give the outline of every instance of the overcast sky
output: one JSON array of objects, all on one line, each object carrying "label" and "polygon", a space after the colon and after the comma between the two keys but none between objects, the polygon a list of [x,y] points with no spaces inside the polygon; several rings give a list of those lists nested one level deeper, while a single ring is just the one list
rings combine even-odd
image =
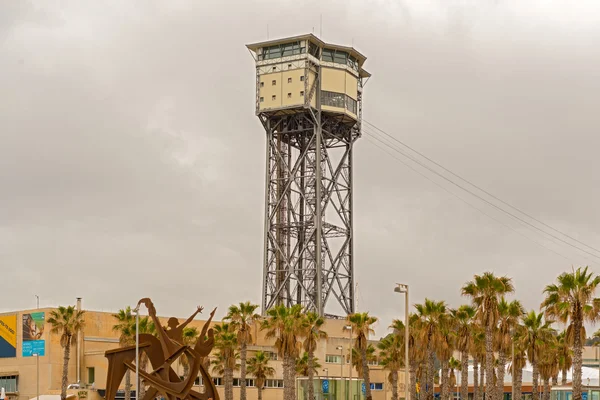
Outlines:
[{"label": "overcast sky", "polygon": [[[321,14],[323,40],[354,46],[368,57],[365,66],[373,75],[363,94],[365,119],[502,199],[550,225],[594,247],[600,248],[600,179],[598,175],[600,66],[600,4],[596,0],[572,2],[479,0],[467,1],[325,1],[249,0],[227,1],[0,1],[0,268],[2,272],[1,312],[34,307],[37,293],[43,306],[73,304],[79,295],[88,309],[112,311],[135,303],[142,296],[152,297],[160,314],[189,315],[197,304],[219,307],[220,318],[229,304],[247,300],[260,303],[263,247],[264,133],[254,113],[255,69],[245,44],[270,38],[318,32]],[[544,238],[438,178],[431,178],[499,221],[494,221],[414,172],[372,144],[367,131],[355,146],[355,259],[358,307],[382,318],[376,332],[383,335],[392,318],[401,316],[402,298],[393,292],[394,281],[411,284],[411,304],[427,297],[447,300],[451,306],[461,305],[460,286],[475,274],[490,270],[513,278],[517,296],[528,308],[539,307],[543,287],[573,265],[589,264],[599,273],[600,259]]]}]

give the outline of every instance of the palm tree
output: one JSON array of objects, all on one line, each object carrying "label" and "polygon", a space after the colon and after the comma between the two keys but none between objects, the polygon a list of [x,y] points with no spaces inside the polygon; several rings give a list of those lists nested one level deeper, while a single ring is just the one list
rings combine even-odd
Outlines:
[{"label": "palm tree", "polygon": [[[185,327],[183,330],[183,340],[185,345],[193,347],[196,342],[198,338],[200,333],[196,327]],[[186,354],[186,356],[180,358],[180,361],[183,368],[183,373],[184,379],[188,379],[187,378],[189,374],[190,363],[188,358]]]},{"label": "palm tree", "polygon": [[450,372],[449,382],[450,386],[454,389],[453,393],[457,393],[457,381],[455,373],[455,371],[462,368],[462,362],[452,357],[449,362],[449,366]]},{"label": "palm tree", "polygon": [[265,339],[276,338],[275,345],[279,355],[283,360],[284,386],[284,400],[295,400],[295,370],[296,360],[299,356],[301,345],[299,338],[302,332],[303,320],[302,309],[302,305],[295,305],[289,308],[282,305],[277,305],[267,311],[267,318],[262,321],[261,328],[266,331]]},{"label": "palm tree", "polygon": [[452,315],[456,328],[456,333],[457,337],[456,346],[461,355],[461,381],[460,398],[464,400],[468,399],[468,372],[469,354],[472,338],[471,334],[473,321],[474,321],[476,309],[469,305],[462,305],[456,310],[452,310]]},{"label": "palm tree", "polygon": [[523,317],[523,322],[524,330],[521,339],[522,340],[527,353],[527,358],[531,364],[533,369],[532,384],[532,400],[539,400],[539,388],[538,384],[539,376],[539,366],[538,359],[540,358],[542,349],[544,344],[552,334],[551,321],[544,321],[543,314],[531,311]]},{"label": "palm tree", "polygon": [[[562,374],[562,385],[567,385],[567,371],[572,368],[573,358],[572,359],[573,352],[571,346],[567,339],[567,331],[562,331],[557,337],[557,347],[559,360],[559,368]],[[596,337],[596,334],[593,335]]]},{"label": "palm tree", "polygon": [[474,394],[473,400],[483,400],[484,384],[484,376],[485,370],[483,367],[483,363],[485,360],[486,355],[485,348],[485,329],[478,324],[474,323],[473,322],[471,336],[472,340],[471,345],[471,352],[473,359]]},{"label": "palm tree", "polygon": [[[409,362],[410,388],[405,388],[406,392],[411,394],[411,399],[416,400],[418,395],[417,392],[417,378],[419,370],[425,354],[424,349],[417,342],[419,333],[420,325],[419,327],[420,319],[416,314],[409,314]],[[404,322],[400,320],[393,320],[390,328],[392,328],[395,334],[400,336],[402,339],[402,343],[404,343],[405,327]]]},{"label": "palm tree", "polygon": [[380,351],[379,355],[381,359],[381,364],[383,368],[389,371],[389,382],[392,388],[392,400],[398,400],[398,371],[403,366],[404,356],[404,343],[402,337],[398,334],[392,333],[381,339],[377,345]]},{"label": "palm tree", "polygon": [[452,321],[446,317],[447,321],[441,327],[439,340],[435,347],[437,356],[441,364],[441,377],[440,381],[441,391],[440,389],[441,398],[447,400],[449,395],[449,366],[450,360],[454,351],[455,339],[454,326],[450,325]]},{"label": "palm tree", "polygon": [[[112,330],[119,334],[119,343],[120,347],[126,347],[135,344],[135,318],[132,314],[131,307],[127,306],[126,309],[120,309],[117,314],[113,314],[113,316],[117,321]],[[131,400],[131,371],[127,368],[125,375],[125,400]]]},{"label": "palm tree", "polygon": [[370,373],[367,362],[367,358],[368,338],[370,334],[375,334],[371,326],[377,321],[377,318],[369,315],[367,311],[363,313],[356,313],[348,315],[347,319],[356,335],[354,346],[357,349],[361,356],[362,368],[362,373],[366,391],[366,400],[372,400],[372,397],[370,385]]},{"label": "palm tree", "polygon": [[247,368],[247,373],[255,377],[255,386],[257,387],[258,395],[258,400],[262,400],[262,393],[263,387],[267,378],[275,375],[275,369],[269,365],[270,358],[267,354],[262,351],[257,351],[254,356],[248,359]]},{"label": "palm tree", "polygon": [[315,399],[314,390],[314,374],[316,367],[314,364],[314,353],[320,340],[327,338],[327,333],[321,329],[326,321],[317,314],[313,312],[307,312],[302,322],[305,339],[303,345],[307,356],[308,370],[307,368],[308,376],[308,399]]},{"label": "palm tree", "polygon": [[550,381],[558,372],[558,355],[556,343],[556,339],[554,336],[550,336],[541,346],[540,357],[538,361],[540,374],[543,382],[543,391],[542,400],[550,400]]},{"label": "palm tree", "polygon": [[462,294],[470,297],[477,309],[477,313],[482,325],[485,329],[485,349],[486,353],[485,360],[485,372],[487,377],[486,381],[485,397],[489,400],[493,399],[495,389],[492,378],[494,374],[493,333],[498,320],[498,302],[500,297],[514,291],[511,279],[507,277],[496,277],[492,272],[486,272],[482,275],[475,275],[474,280],[467,283],[462,289]]},{"label": "palm tree", "polygon": [[[363,367],[362,356],[359,350],[352,348],[352,366],[357,372],[357,376],[363,376]],[[366,351],[367,365],[371,362],[377,361],[376,348],[371,344],[369,344]]]},{"label": "palm tree", "polygon": [[522,396],[522,376],[523,370],[526,365],[527,358],[526,357],[526,348],[525,343],[522,337],[524,333],[524,327],[518,324],[515,328],[515,335],[513,336],[514,350],[514,357],[513,357],[509,367],[509,371],[511,374],[514,387],[514,392],[515,398],[512,400],[521,400]]},{"label": "palm tree", "polygon": [[582,351],[585,334],[583,324],[588,321],[593,322],[597,320],[600,312],[600,299],[594,298],[596,289],[600,282],[600,276],[594,276],[592,272],[588,272],[588,267],[577,269],[569,273],[565,272],[557,278],[557,284],[548,285],[544,291],[546,297],[541,305],[547,317],[556,319],[564,324],[568,324],[567,331],[567,337],[573,348],[573,378],[572,382],[573,394],[573,400],[582,400]]},{"label": "palm tree", "polygon": [[311,373],[312,369],[312,374],[317,373],[319,368],[321,368],[321,364],[318,362],[318,358],[313,357],[312,362],[312,368],[310,367],[309,356],[307,352],[304,352],[302,356],[296,359],[296,375],[301,376],[308,377]]},{"label": "palm tree", "polygon": [[240,400],[246,400],[246,369],[247,345],[252,342],[251,328],[254,322],[259,320],[261,316],[256,313],[258,306],[249,302],[244,302],[237,305],[230,306],[225,320],[230,320],[237,332],[237,338],[240,349]]},{"label": "palm tree", "polygon": [[525,311],[521,303],[517,299],[509,302],[502,296],[498,304],[498,312],[499,320],[498,329],[494,332],[496,333],[495,340],[496,350],[498,354],[497,385],[496,400],[502,400],[504,393],[504,379],[506,368],[506,364],[507,358],[511,351],[513,340],[513,331],[518,324]]},{"label": "palm tree", "polygon": [[83,328],[85,311],[81,310],[77,310],[74,306],[59,306],[57,310],[50,311],[50,317],[47,322],[51,325],[51,333],[60,334],[60,342],[61,346],[64,350],[63,361],[62,381],[61,388],[61,400],[65,400],[67,395],[68,375],[68,367],[70,356],[71,346],[76,338],[77,333]]},{"label": "palm tree", "polygon": [[427,368],[426,396],[427,400],[432,400],[434,395],[434,364],[436,344],[441,341],[442,329],[448,322],[450,316],[448,315],[445,301],[434,301],[426,298],[424,303],[415,305],[418,315],[421,320],[420,324],[421,328],[420,330],[419,341],[421,345],[426,348],[426,353],[425,360]]},{"label": "palm tree", "polygon": [[225,400],[233,400],[233,371],[237,366],[237,360],[240,355],[236,352],[237,346],[238,348],[237,336],[233,326],[229,323],[224,322],[214,327],[215,335],[215,344],[214,346],[218,351],[217,357],[214,363],[215,367],[212,369],[222,373],[224,384]]}]

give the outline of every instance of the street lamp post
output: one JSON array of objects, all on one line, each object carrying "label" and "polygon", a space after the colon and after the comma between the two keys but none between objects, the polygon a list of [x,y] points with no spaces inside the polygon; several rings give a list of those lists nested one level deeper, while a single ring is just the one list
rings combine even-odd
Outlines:
[{"label": "street lamp post", "polygon": [[323,396],[327,395],[328,400],[329,399],[330,387],[329,376],[329,372],[327,368],[326,368],[322,370],[325,372],[326,372],[327,392],[326,395],[323,390],[323,384],[322,387]]},{"label": "street lamp post", "polygon": [[136,385],[135,400],[139,400],[139,390],[140,386],[139,373],[139,308],[140,306],[139,303],[133,311],[136,313],[136,329],[135,340],[136,346],[135,350],[136,366]]},{"label": "street lamp post", "polygon": [[348,346],[349,352],[349,383],[348,400],[353,400],[352,395],[353,397],[352,376],[352,367],[353,369],[352,362],[352,336],[353,330],[351,325],[345,325],[344,329],[349,331],[349,342]]},{"label": "street lamp post", "polygon": [[[343,389],[344,378],[343,380],[343,346],[339,345],[341,346],[336,346],[336,349],[340,351],[340,383]],[[339,396],[343,399],[342,393],[339,394],[342,396]]]},{"label": "street lamp post", "polygon": [[404,390],[405,394],[405,400],[410,400],[409,387],[409,286],[406,284],[397,284],[394,291],[398,293],[405,293],[405,386]]},{"label": "street lamp post", "polygon": [[39,390],[39,353],[36,353],[32,355],[35,355],[36,357],[36,400],[39,400],[39,395],[40,397]]}]

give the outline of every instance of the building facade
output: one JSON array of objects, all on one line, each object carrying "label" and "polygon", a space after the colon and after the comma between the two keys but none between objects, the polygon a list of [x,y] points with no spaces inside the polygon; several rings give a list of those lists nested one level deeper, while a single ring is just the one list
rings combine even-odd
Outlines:
[{"label": "building facade", "polygon": [[[26,400],[36,397],[38,390],[41,395],[60,393],[63,359],[64,352],[60,344],[60,335],[51,333],[47,320],[52,308],[45,308],[0,314],[0,387],[5,387],[8,400]],[[80,334],[78,342],[72,346],[68,381],[71,385],[79,382],[81,389],[75,391],[79,398],[91,399],[104,394],[108,363],[104,352],[119,346],[118,333],[112,330],[117,321],[110,312],[85,311],[85,327]],[[331,387],[330,393],[317,392],[317,399],[335,400],[348,398],[347,381],[351,373],[355,388],[360,388],[362,380],[350,366],[349,358],[350,331],[344,328],[346,321],[338,319],[327,319],[324,328],[329,337],[321,341],[315,354],[321,366],[317,371],[320,381],[328,380]],[[253,342],[248,348],[249,359],[258,350],[269,352],[276,372],[274,377],[267,381],[263,393],[264,400],[283,400],[283,372],[282,363],[277,356],[273,340],[267,340],[256,324],[253,328]],[[371,386],[374,400],[391,399],[391,388],[387,379],[388,372],[375,362],[370,362]],[[257,399],[257,391],[252,376],[248,376],[248,400]],[[221,396],[224,397],[222,377],[210,371]],[[234,398],[239,398],[239,372],[234,372]],[[404,398],[404,374],[399,372],[399,396]],[[353,400],[365,399],[360,389],[354,389],[352,395]],[[195,320],[189,325],[201,329],[205,321]],[[179,374],[183,376],[183,367],[177,363],[173,365]],[[202,384],[198,378],[197,385]],[[181,323],[186,318],[180,318]]]}]

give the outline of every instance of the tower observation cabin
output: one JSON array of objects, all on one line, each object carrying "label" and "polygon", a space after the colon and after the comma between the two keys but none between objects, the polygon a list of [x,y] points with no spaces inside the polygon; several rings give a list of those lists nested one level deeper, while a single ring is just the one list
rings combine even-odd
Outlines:
[{"label": "tower observation cabin", "polygon": [[255,59],[256,75],[256,96],[255,111],[266,132],[266,174],[262,313],[279,304],[290,306],[300,303],[305,311],[314,311],[321,315],[340,316],[354,312],[353,215],[352,197],[353,144],[361,135],[362,97],[363,87],[370,75],[363,67],[366,57],[352,47],[326,43],[312,34],[308,34],[246,45]]}]

